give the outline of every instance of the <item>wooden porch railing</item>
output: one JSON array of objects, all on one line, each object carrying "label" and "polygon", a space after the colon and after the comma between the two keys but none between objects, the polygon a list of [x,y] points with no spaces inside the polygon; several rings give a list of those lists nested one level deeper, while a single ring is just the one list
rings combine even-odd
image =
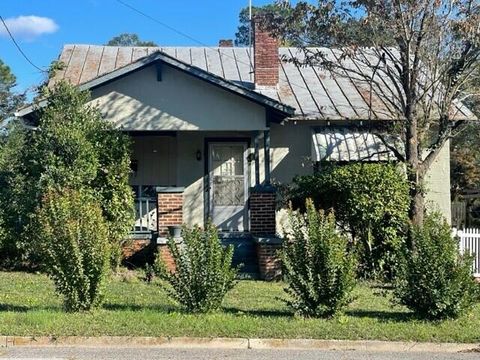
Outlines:
[{"label": "wooden porch railing", "polygon": [[139,197],[134,199],[135,209],[135,222],[134,226],[132,230],[132,235],[136,237],[142,236],[145,237],[151,237],[152,234],[157,231],[157,202],[156,198],[150,197]]}]

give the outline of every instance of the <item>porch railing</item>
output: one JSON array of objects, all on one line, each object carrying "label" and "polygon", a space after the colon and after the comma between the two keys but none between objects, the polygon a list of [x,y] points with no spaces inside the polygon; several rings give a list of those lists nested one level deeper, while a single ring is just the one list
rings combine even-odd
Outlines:
[{"label": "porch railing", "polygon": [[156,198],[148,197],[138,197],[134,199],[135,209],[135,222],[134,226],[132,230],[132,235],[137,236],[143,236],[148,237],[152,235],[157,229],[157,203]]},{"label": "porch railing", "polygon": [[472,228],[467,228],[460,230],[454,230],[454,235],[458,236],[460,251],[463,253],[467,251],[474,256],[474,261],[472,265],[472,270],[475,277],[480,277],[480,229]]}]

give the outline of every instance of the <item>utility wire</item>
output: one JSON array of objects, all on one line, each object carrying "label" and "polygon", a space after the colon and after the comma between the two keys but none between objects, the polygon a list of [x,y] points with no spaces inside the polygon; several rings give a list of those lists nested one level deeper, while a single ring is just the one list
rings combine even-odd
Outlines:
[{"label": "utility wire", "polygon": [[[151,16],[129,4],[122,0],[114,0],[122,5],[139,14],[164,27],[184,37],[189,39],[202,46],[216,52],[216,51],[220,52],[222,56],[228,57],[241,64],[246,65],[252,68],[252,63],[247,63],[228,54],[223,51],[216,49],[209,45],[165,23]],[[290,81],[289,83],[303,89],[311,92],[318,95],[323,95],[312,90],[301,84],[295,83]]]},{"label": "utility wire", "polygon": [[116,1],[122,5],[141,15],[174,32],[180,35],[193,41],[198,44],[203,46],[208,47],[208,45],[179,30],[155,18],[140,10],[125,2],[121,0],[114,0]]},{"label": "utility wire", "polygon": [[12,41],[18,50],[22,55],[28,63],[41,72],[46,72],[46,70],[42,69],[33,63],[24,52],[19,45],[13,36],[4,20],[2,16],[0,14],[0,19],[3,24],[3,25],[10,37]]},{"label": "utility wire", "polygon": [[[139,14],[164,27],[184,37],[189,39],[202,46],[211,50],[220,52],[223,56],[228,57],[242,64],[247,66],[252,67],[252,63],[247,63],[236,58],[224,52],[214,48],[191,36],[151,16],[129,4],[122,0],[114,0],[122,5]],[[296,83],[297,82],[288,81],[291,87],[293,85],[297,87],[302,89],[307,90],[312,94],[319,95],[323,96],[324,94],[318,92],[302,84]],[[319,111],[321,112],[320,106]],[[366,104],[371,107],[371,105]]]}]

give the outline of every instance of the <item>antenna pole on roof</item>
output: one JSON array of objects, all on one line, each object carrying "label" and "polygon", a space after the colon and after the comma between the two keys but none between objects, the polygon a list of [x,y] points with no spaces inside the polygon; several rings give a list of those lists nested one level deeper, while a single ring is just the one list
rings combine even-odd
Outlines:
[{"label": "antenna pole on roof", "polygon": [[[252,0],[249,0],[249,51],[251,51],[252,43],[252,33],[253,29],[252,22]],[[251,67],[250,76],[251,76],[254,70],[253,67],[253,65],[251,65]]]},{"label": "antenna pole on roof", "polygon": [[253,46],[252,45],[252,0],[249,0],[249,47]]}]

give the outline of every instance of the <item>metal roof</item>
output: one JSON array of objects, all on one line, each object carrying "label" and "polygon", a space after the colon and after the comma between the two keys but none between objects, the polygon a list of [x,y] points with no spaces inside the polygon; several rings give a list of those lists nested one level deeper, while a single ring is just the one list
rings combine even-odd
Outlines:
[{"label": "metal roof", "polygon": [[[65,45],[58,59],[67,66],[50,80],[50,85],[61,79],[65,79],[76,85],[81,85],[132,64],[143,58],[159,51],[186,64],[196,67],[245,88],[256,92],[295,109],[295,114],[289,118],[312,120],[365,120],[369,119],[392,120],[398,119],[389,104],[391,91],[388,86],[388,81],[383,81],[384,86],[376,85],[372,88],[364,82],[349,76],[343,76],[334,73],[323,67],[298,65],[298,62],[280,61],[280,78],[278,88],[255,88],[253,81],[253,69],[251,49],[240,47],[124,47],[89,45]],[[295,48],[279,48],[280,59],[291,58],[303,59],[304,52]],[[456,119],[475,119],[474,115],[461,103],[457,106]],[[339,54],[329,48],[317,48],[312,51],[320,51],[336,61]],[[364,73],[370,70],[351,61],[351,66]]]},{"label": "metal roof", "polygon": [[403,143],[399,138],[389,135],[381,136],[377,134],[369,133],[368,131],[342,128],[317,131],[312,133],[313,147],[313,160],[318,161],[347,162],[350,161],[395,161],[399,160],[394,152],[390,148],[394,148],[401,153],[403,153]]}]

